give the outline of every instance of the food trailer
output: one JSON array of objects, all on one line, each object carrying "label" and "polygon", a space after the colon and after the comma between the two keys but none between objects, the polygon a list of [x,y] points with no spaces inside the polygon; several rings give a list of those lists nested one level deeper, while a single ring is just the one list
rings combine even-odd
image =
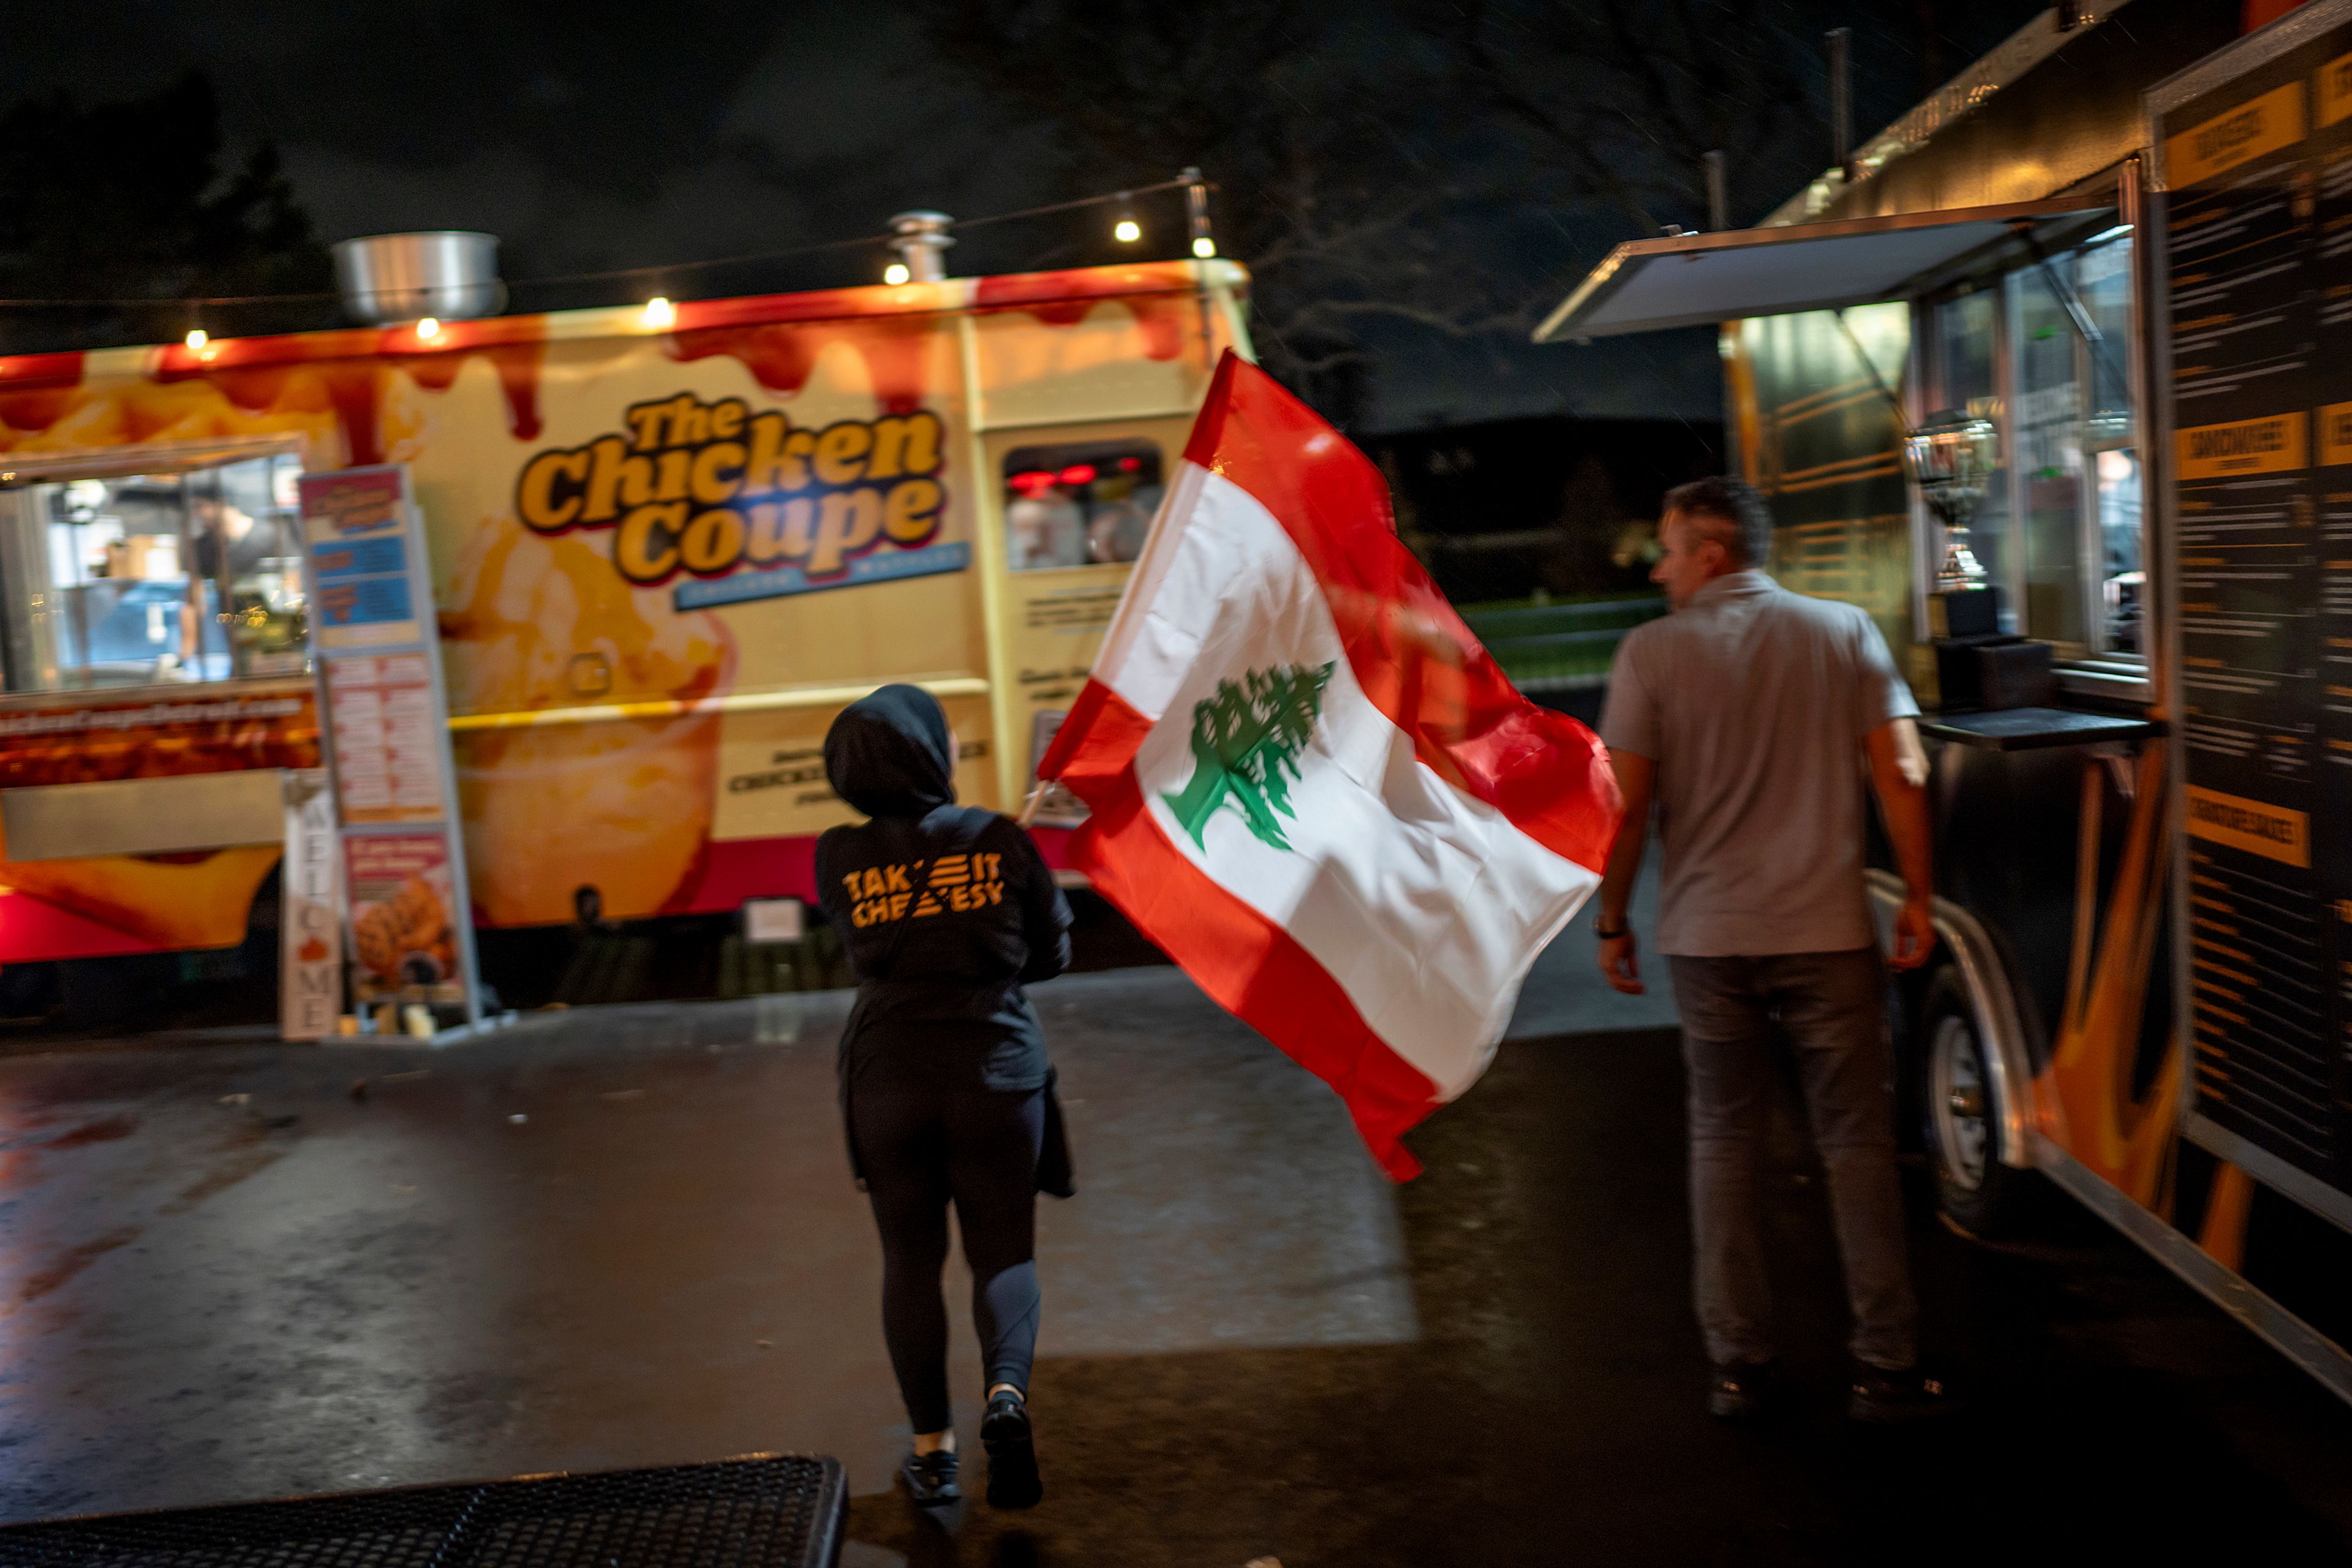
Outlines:
[{"label": "food trailer", "polygon": [[[253,338],[0,360],[0,963],[219,947],[240,942],[279,860],[281,773],[320,764],[317,705],[304,648],[310,617],[357,614],[341,587],[304,583],[296,489],[305,473],[400,463],[424,516],[475,923],[496,927],[730,911],[756,900],[812,898],[814,836],[852,815],[825,785],[820,744],[836,710],[882,682],[912,681],[940,698],[961,739],[963,798],[1017,810],[1041,749],[1084,677],[1220,351],[1246,345],[1244,269],[1219,258]],[[1056,859],[1072,803],[1048,803],[1036,834]]]},{"label": "food trailer", "polygon": [[[2352,0],[2314,0],[2258,28],[2235,6],[2138,0],[2048,12],[1756,227],[1621,245],[1539,331],[1553,342],[1698,324],[1718,326],[1738,461],[1776,509],[1775,573],[1790,586],[1860,604],[1874,616],[1926,709],[1937,841],[1937,960],[1894,984],[1897,1086],[1951,1221],[1980,1235],[2011,1226],[2046,1176],[2348,1400],[2352,1392]],[[1979,451],[1967,517],[1948,506],[1955,438]],[[1891,912],[1901,884],[1874,870],[1873,895]],[[1962,636],[1960,604],[1996,611]]]}]

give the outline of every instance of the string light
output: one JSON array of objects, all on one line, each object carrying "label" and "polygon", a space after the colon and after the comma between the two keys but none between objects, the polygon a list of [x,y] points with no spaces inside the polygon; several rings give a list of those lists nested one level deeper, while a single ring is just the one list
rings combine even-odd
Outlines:
[{"label": "string light", "polygon": [[1205,259],[1213,258],[1217,253],[1213,239],[1205,235],[1194,238],[1192,243],[1192,253],[1197,258]]},{"label": "string light", "polygon": [[185,337],[185,346],[192,352],[201,352],[209,341],[208,333],[201,328],[189,331]]},{"label": "string light", "polygon": [[1122,243],[1135,243],[1142,237],[1140,225],[1132,216],[1123,216],[1115,224],[1113,232],[1115,239]]},{"label": "string light", "polygon": [[676,309],[667,297],[656,296],[647,301],[643,311],[644,325],[653,329],[667,329],[676,322]]},{"label": "string light", "polygon": [[886,267],[883,276],[884,282],[888,285],[898,285],[906,283],[909,278],[909,269],[904,263],[893,262]]},{"label": "string light", "polygon": [[[637,278],[654,281],[653,275],[691,268],[728,268],[888,244],[896,236],[881,234],[736,256],[508,280],[511,289],[534,289]],[[322,303],[341,300],[339,292],[320,290],[228,296],[62,297],[0,297],[0,310],[77,310],[99,308],[167,308],[181,311],[193,307],[288,303]],[[957,221],[951,227],[959,231],[1110,204],[1128,205],[1137,196],[1179,189],[1199,192],[1202,202],[1209,187],[1193,169],[1177,178],[1139,187]],[[429,318],[415,323],[419,337],[437,336],[439,323]],[[1193,241],[1194,254],[1206,258],[1215,255],[1213,242],[1203,237]],[[1116,226],[1113,233],[1124,243],[1130,243]]]},{"label": "string light", "polygon": [[416,336],[421,340],[431,340],[437,337],[441,331],[441,326],[436,318],[429,316],[420,319],[415,324],[415,329]]}]

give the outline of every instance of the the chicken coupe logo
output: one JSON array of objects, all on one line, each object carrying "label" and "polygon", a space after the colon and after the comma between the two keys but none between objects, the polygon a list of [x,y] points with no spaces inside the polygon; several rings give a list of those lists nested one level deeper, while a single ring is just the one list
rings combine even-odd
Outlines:
[{"label": "the chicken coupe logo", "polygon": [[782,412],[752,413],[740,398],[704,404],[688,393],[630,406],[623,416],[627,434],[610,433],[576,447],[540,451],[522,468],[515,490],[517,514],[542,534],[613,527],[612,561],[624,577],[641,586],[658,586],[684,572],[704,578],[726,575],[748,562],[754,568],[797,566],[812,580],[842,574],[851,560],[884,543],[917,547],[938,533],[944,502],[941,421],[928,410],[866,421],[844,420],[820,429],[794,428]]}]

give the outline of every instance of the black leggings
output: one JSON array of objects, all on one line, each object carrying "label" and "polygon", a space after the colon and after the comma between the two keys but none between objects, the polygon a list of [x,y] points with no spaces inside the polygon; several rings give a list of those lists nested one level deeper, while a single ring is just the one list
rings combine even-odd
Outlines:
[{"label": "black leggings", "polygon": [[948,1326],[940,1278],[948,1249],[946,1205],[954,1203],[965,1257],[973,1275],[973,1315],[983,1353],[987,1387],[1004,1383],[1027,1391],[1039,1321],[1040,1297],[1034,1259],[1034,1182],[1044,1124],[1044,1090],[860,1089],[852,1097],[853,1129],[884,1251],[884,1328],[893,1366],[914,1432],[947,1429],[951,1420],[946,1373]]}]

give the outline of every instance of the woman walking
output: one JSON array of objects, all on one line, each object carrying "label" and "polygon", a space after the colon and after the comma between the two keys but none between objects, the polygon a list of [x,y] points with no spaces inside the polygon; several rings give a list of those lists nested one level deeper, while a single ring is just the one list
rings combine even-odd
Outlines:
[{"label": "woman walking", "polygon": [[988,1501],[999,1508],[1032,1507],[1043,1494],[1025,1400],[1041,1309],[1034,1257],[1034,1192],[1069,1193],[1068,1164],[1041,1028],[1022,986],[1062,973],[1069,961],[1070,910],[1028,835],[999,813],[954,804],[955,742],[938,701],[917,687],[892,684],[846,708],[829,729],[824,753],[831,787],[870,821],[825,831],[815,852],[823,909],[845,944],[860,984],[840,1047],[841,1090],[853,1167],[869,1196],[885,1252],[883,1330],[915,1437],[900,1475],[917,1504],[941,1504],[961,1496],[946,1373],[948,1326],[941,1289],[951,1202],[973,1279],[973,1315],[987,1370],[982,1437],[989,1455]]}]

